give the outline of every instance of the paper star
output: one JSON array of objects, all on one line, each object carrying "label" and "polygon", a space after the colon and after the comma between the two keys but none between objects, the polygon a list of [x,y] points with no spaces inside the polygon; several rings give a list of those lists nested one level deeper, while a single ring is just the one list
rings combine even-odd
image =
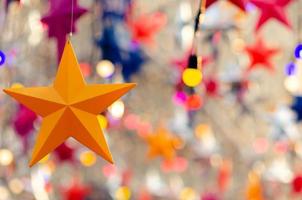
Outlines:
[{"label": "paper star", "polygon": [[250,58],[250,64],[247,70],[248,71],[250,71],[258,67],[262,67],[267,69],[271,71],[274,71],[274,68],[270,60],[274,55],[278,53],[279,50],[280,49],[267,47],[263,40],[260,38],[258,38],[254,44],[246,47],[245,50]]},{"label": "paper star", "polygon": [[73,13],[72,10],[72,5],[71,1],[61,0],[50,0],[50,7],[48,13],[41,20],[42,23],[47,25],[48,29],[48,37],[51,38],[55,38],[57,42],[57,57],[58,61],[60,60],[66,41],[66,35],[71,32],[73,33],[76,32],[75,24],[80,17],[85,13],[88,12],[86,11],[88,10],[78,6],[77,0],[73,0],[74,2]]},{"label": "paper star", "polygon": [[163,28],[167,21],[167,16],[164,14],[160,12],[154,12],[156,13],[140,15],[135,19],[134,19],[130,17],[127,18],[127,24],[132,34],[132,37],[134,41],[143,43],[148,45],[152,45],[154,42],[154,38],[156,33]]},{"label": "paper star", "polygon": [[147,58],[140,45],[133,41],[130,40],[126,50],[122,48],[118,41],[118,37],[116,34],[115,28],[112,26],[106,26],[103,31],[103,34],[101,39],[97,41],[97,45],[101,48],[102,52],[102,59],[109,60],[116,65],[122,67],[122,75],[125,81],[129,81],[133,75],[139,72],[142,66],[145,62]]},{"label": "paper star", "polygon": [[291,25],[285,11],[286,6],[292,1],[290,0],[250,0],[250,2],[260,9],[261,14],[256,26],[256,31],[258,31],[265,23],[271,19],[275,19],[286,26],[286,27],[291,28]]},{"label": "paper star", "polygon": [[179,138],[178,138],[174,136],[165,129],[164,128],[160,128],[157,132],[153,134],[149,134],[146,138],[146,140],[149,146],[148,156],[149,158],[153,158],[158,156],[162,157],[166,160],[173,160],[175,157],[175,150],[176,150],[175,146],[180,142]]},{"label": "paper star", "polygon": [[9,88],[3,90],[8,94],[24,105],[43,117],[41,128],[33,151],[32,158],[29,166],[33,165],[61,144],[68,138],[72,137],[101,156],[108,161],[112,163],[112,157],[107,145],[100,125],[96,116],[103,111],[116,100],[133,88],[136,84],[97,84],[87,85],[81,73],[79,65],[70,41],[67,40],[62,57],[56,77],[52,86],[46,87],[24,88]]},{"label": "paper star", "polygon": [[[245,11],[245,6],[247,2],[246,0],[229,0],[229,2],[233,4],[242,10]],[[206,7],[208,7],[215,3],[216,2],[218,1],[216,0],[207,0],[206,5]]]}]

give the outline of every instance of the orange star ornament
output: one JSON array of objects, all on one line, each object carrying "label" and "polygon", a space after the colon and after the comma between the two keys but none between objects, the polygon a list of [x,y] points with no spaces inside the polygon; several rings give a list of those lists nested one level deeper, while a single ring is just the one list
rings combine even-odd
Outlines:
[{"label": "orange star ornament", "polygon": [[179,138],[174,136],[165,129],[163,128],[159,128],[156,133],[146,136],[146,140],[149,146],[148,157],[151,159],[158,156],[162,157],[166,160],[172,160],[175,158],[176,152],[175,152],[177,147],[181,146],[182,142]]},{"label": "orange star ornament", "polygon": [[68,40],[65,45],[64,51],[62,57],[54,83],[48,87],[18,88],[10,88],[4,89],[4,92],[11,96],[24,105],[39,115],[43,117],[42,125],[33,150],[32,157],[29,166],[32,166],[57,147],[64,142],[67,138],[72,137],[82,144],[98,154],[111,163],[114,163],[105,139],[100,125],[96,116],[102,112],[115,101],[135,86],[135,83],[121,84],[86,84],[81,72],[79,65],[70,41]]}]

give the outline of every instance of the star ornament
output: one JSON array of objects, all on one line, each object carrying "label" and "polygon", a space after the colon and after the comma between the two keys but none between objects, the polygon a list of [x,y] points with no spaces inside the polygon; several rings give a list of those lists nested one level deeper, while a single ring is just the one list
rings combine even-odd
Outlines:
[{"label": "star ornament", "polygon": [[157,157],[162,157],[166,160],[172,160],[175,158],[176,154],[176,147],[181,145],[181,142],[179,138],[174,136],[165,129],[164,128],[160,128],[153,134],[149,134],[146,138],[146,142],[148,143],[149,147],[148,153],[147,156],[151,159]]},{"label": "star ornament", "polygon": [[250,63],[247,70],[249,72],[254,69],[258,67],[262,67],[267,69],[272,72],[275,70],[271,61],[272,57],[278,53],[280,49],[268,47],[261,38],[258,38],[254,44],[246,47],[245,50],[247,53],[250,59]]},{"label": "star ornament", "polygon": [[102,112],[110,105],[135,86],[135,83],[121,84],[95,84],[87,85],[81,73],[79,65],[70,41],[68,40],[66,43],[56,77],[52,85],[47,87],[19,88],[10,88],[4,89],[4,92],[11,96],[24,105],[42,117],[43,119],[39,134],[34,147],[31,160],[29,165],[32,166],[57,147],[64,142],[67,138],[72,137],[82,144],[90,149],[111,163],[113,163],[112,157],[106,142],[100,125],[96,116]]},{"label": "star ornament", "polygon": [[59,61],[62,55],[65,43],[66,43],[66,35],[71,32],[73,33],[76,32],[76,23],[78,19],[88,11],[88,10],[79,6],[77,0],[73,0],[74,2],[73,9],[71,0],[50,0],[49,3],[50,3],[50,7],[48,13],[42,17],[41,22],[46,25],[47,25],[48,29],[48,37],[51,38],[55,38],[57,43],[57,57],[58,61]]},{"label": "star ornament", "polygon": [[256,27],[256,31],[258,31],[262,26],[263,25],[271,19],[274,19],[285,25],[286,27],[291,28],[291,25],[287,16],[286,13],[285,9],[287,6],[292,0],[250,0],[251,3],[255,5],[259,9],[261,13],[258,21]]}]

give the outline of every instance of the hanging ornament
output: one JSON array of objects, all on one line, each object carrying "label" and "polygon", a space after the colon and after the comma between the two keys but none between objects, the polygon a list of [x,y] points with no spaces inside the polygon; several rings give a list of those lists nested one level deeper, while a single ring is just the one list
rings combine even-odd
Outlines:
[{"label": "hanging ornament", "polygon": [[113,161],[97,118],[97,115],[102,112],[111,104],[135,86],[135,84],[121,84],[87,85],[81,73],[79,65],[70,41],[68,40],[66,44],[57,74],[53,85],[49,87],[23,88],[10,88],[4,89],[5,92],[35,112],[43,117],[40,133],[39,133],[30,164],[32,166],[57,147],[64,142],[67,138],[72,137],[101,156],[108,161],[112,163]]},{"label": "hanging ornament", "polygon": [[151,159],[155,157],[161,157],[166,160],[170,160],[170,161],[174,159],[176,154],[175,152],[176,150],[176,146],[180,143],[181,143],[180,139],[169,132],[164,128],[159,128],[155,133],[147,135],[146,138],[149,148],[147,156]]},{"label": "hanging ornament", "polygon": [[213,97],[218,96],[219,88],[219,84],[217,79],[213,78],[206,78],[208,79],[204,80],[204,85],[206,93],[208,96],[212,96]]},{"label": "hanging ornament", "polygon": [[[190,48],[190,50],[186,52],[184,56],[181,58],[176,59],[172,59],[171,63],[173,67],[176,67],[177,71],[182,75],[185,69],[189,66],[189,62],[192,50]],[[208,55],[210,56],[202,56],[201,59],[201,70],[207,65],[213,61],[213,60],[212,56]],[[180,77],[179,79],[181,79]],[[179,81],[178,79],[177,81]]]},{"label": "hanging ornament", "polygon": [[249,1],[257,7],[258,7],[261,13],[258,21],[256,27],[256,31],[257,31],[267,22],[271,19],[275,19],[286,26],[286,27],[291,28],[291,24],[286,14],[286,10],[285,10],[288,5],[292,0],[251,0]]},{"label": "hanging ornament", "polygon": [[271,58],[279,52],[279,49],[275,48],[268,47],[264,42],[262,38],[257,38],[256,42],[252,45],[248,46],[246,46],[245,50],[250,58],[250,63],[247,69],[248,72],[253,70],[258,67],[262,67],[271,71],[274,71],[274,68],[272,63],[271,62]]},{"label": "hanging ornament", "polygon": [[28,144],[28,140],[29,134],[33,131],[34,127],[34,122],[36,121],[37,117],[37,116],[35,113],[24,106],[20,104],[19,103],[18,109],[13,119],[13,126],[15,130],[18,135],[22,139],[24,150],[27,150]]},{"label": "hanging ornament", "polygon": [[111,61],[115,66],[120,66],[122,69],[122,74],[125,81],[128,82],[134,74],[138,73],[145,62],[146,61],[146,57],[141,47],[138,43],[131,41],[127,44],[127,48],[122,48],[122,44],[119,44],[118,40],[114,26],[111,25],[104,27],[102,37],[97,41],[97,45],[101,48],[102,54],[102,59]]},{"label": "hanging ornament", "polygon": [[198,110],[202,107],[203,103],[201,97],[199,95],[195,94],[188,96],[187,100],[186,101],[186,107],[188,111],[194,111]]},{"label": "hanging ornament", "polygon": [[296,46],[294,54],[296,59],[301,59],[302,57],[302,44],[301,43]]},{"label": "hanging ornament", "polygon": [[64,142],[65,143],[63,143],[56,148],[54,152],[56,156],[60,162],[71,161],[71,162],[74,161],[74,149],[72,148]]},{"label": "hanging ornament", "polygon": [[66,42],[66,38],[67,34],[76,32],[75,23],[81,16],[87,12],[87,10],[79,6],[77,0],[68,1],[64,0],[50,0],[48,13],[42,17],[41,22],[47,25],[48,31],[48,38],[55,38],[57,43],[57,57],[58,61],[60,60],[63,52],[64,46]]},{"label": "hanging ornament", "polygon": [[190,87],[195,87],[200,84],[200,83],[202,79],[202,73],[200,69],[199,68],[198,61],[198,57],[195,55],[191,55],[189,58],[188,66],[184,71],[182,75],[182,79],[185,84]]},{"label": "hanging ornament", "polygon": [[0,51],[0,66],[1,66],[5,63],[6,57],[4,53],[5,52]]},{"label": "hanging ornament", "polygon": [[128,82],[130,81],[132,76],[135,74],[140,72],[142,65],[146,62],[147,58],[141,47],[138,43],[134,42],[132,42],[129,44],[129,48],[124,54],[121,65],[122,65],[122,74],[125,81]]},{"label": "hanging ornament", "polygon": [[139,16],[134,18],[133,16],[128,16],[126,22],[132,34],[132,39],[136,42],[137,42],[149,45],[153,45],[154,43],[154,38],[156,34],[157,33],[164,27],[167,21],[167,17],[164,13],[158,12],[153,12],[155,13],[147,14],[143,14]]},{"label": "hanging ornament", "polygon": [[[247,3],[247,0],[230,0],[228,1],[242,10],[245,11],[245,7]],[[206,3],[206,7],[208,7],[217,2],[219,0],[207,0]]]}]

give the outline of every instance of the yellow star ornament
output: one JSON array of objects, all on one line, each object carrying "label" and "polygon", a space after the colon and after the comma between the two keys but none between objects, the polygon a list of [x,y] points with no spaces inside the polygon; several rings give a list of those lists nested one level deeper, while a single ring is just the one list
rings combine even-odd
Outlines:
[{"label": "yellow star ornament", "polygon": [[182,142],[178,137],[172,136],[174,135],[170,133],[164,128],[159,128],[154,134],[150,134],[146,136],[146,142],[148,143],[149,149],[147,155],[150,159],[151,159],[158,156],[158,157],[162,157],[166,160],[172,160],[175,158],[176,154],[176,149],[181,146]]},{"label": "yellow star ornament", "polygon": [[32,166],[70,137],[72,137],[82,144],[98,154],[111,163],[114,163],[105,139],[100,125],[98,121],[97,115],[102,112],[115,101],[135,86],[135,83],[123,84],[86,84],[81,72],[79,65],[70,41],[68,40],[65,45],[64,51],[62,57],[55,80],[51,86],[47,87],[19,88],[10,88],[4,89],[4,92],[16,99],[16,100],[42,117],[43,119],[39,133],[33,150],[32,157],[29,166]]}]

